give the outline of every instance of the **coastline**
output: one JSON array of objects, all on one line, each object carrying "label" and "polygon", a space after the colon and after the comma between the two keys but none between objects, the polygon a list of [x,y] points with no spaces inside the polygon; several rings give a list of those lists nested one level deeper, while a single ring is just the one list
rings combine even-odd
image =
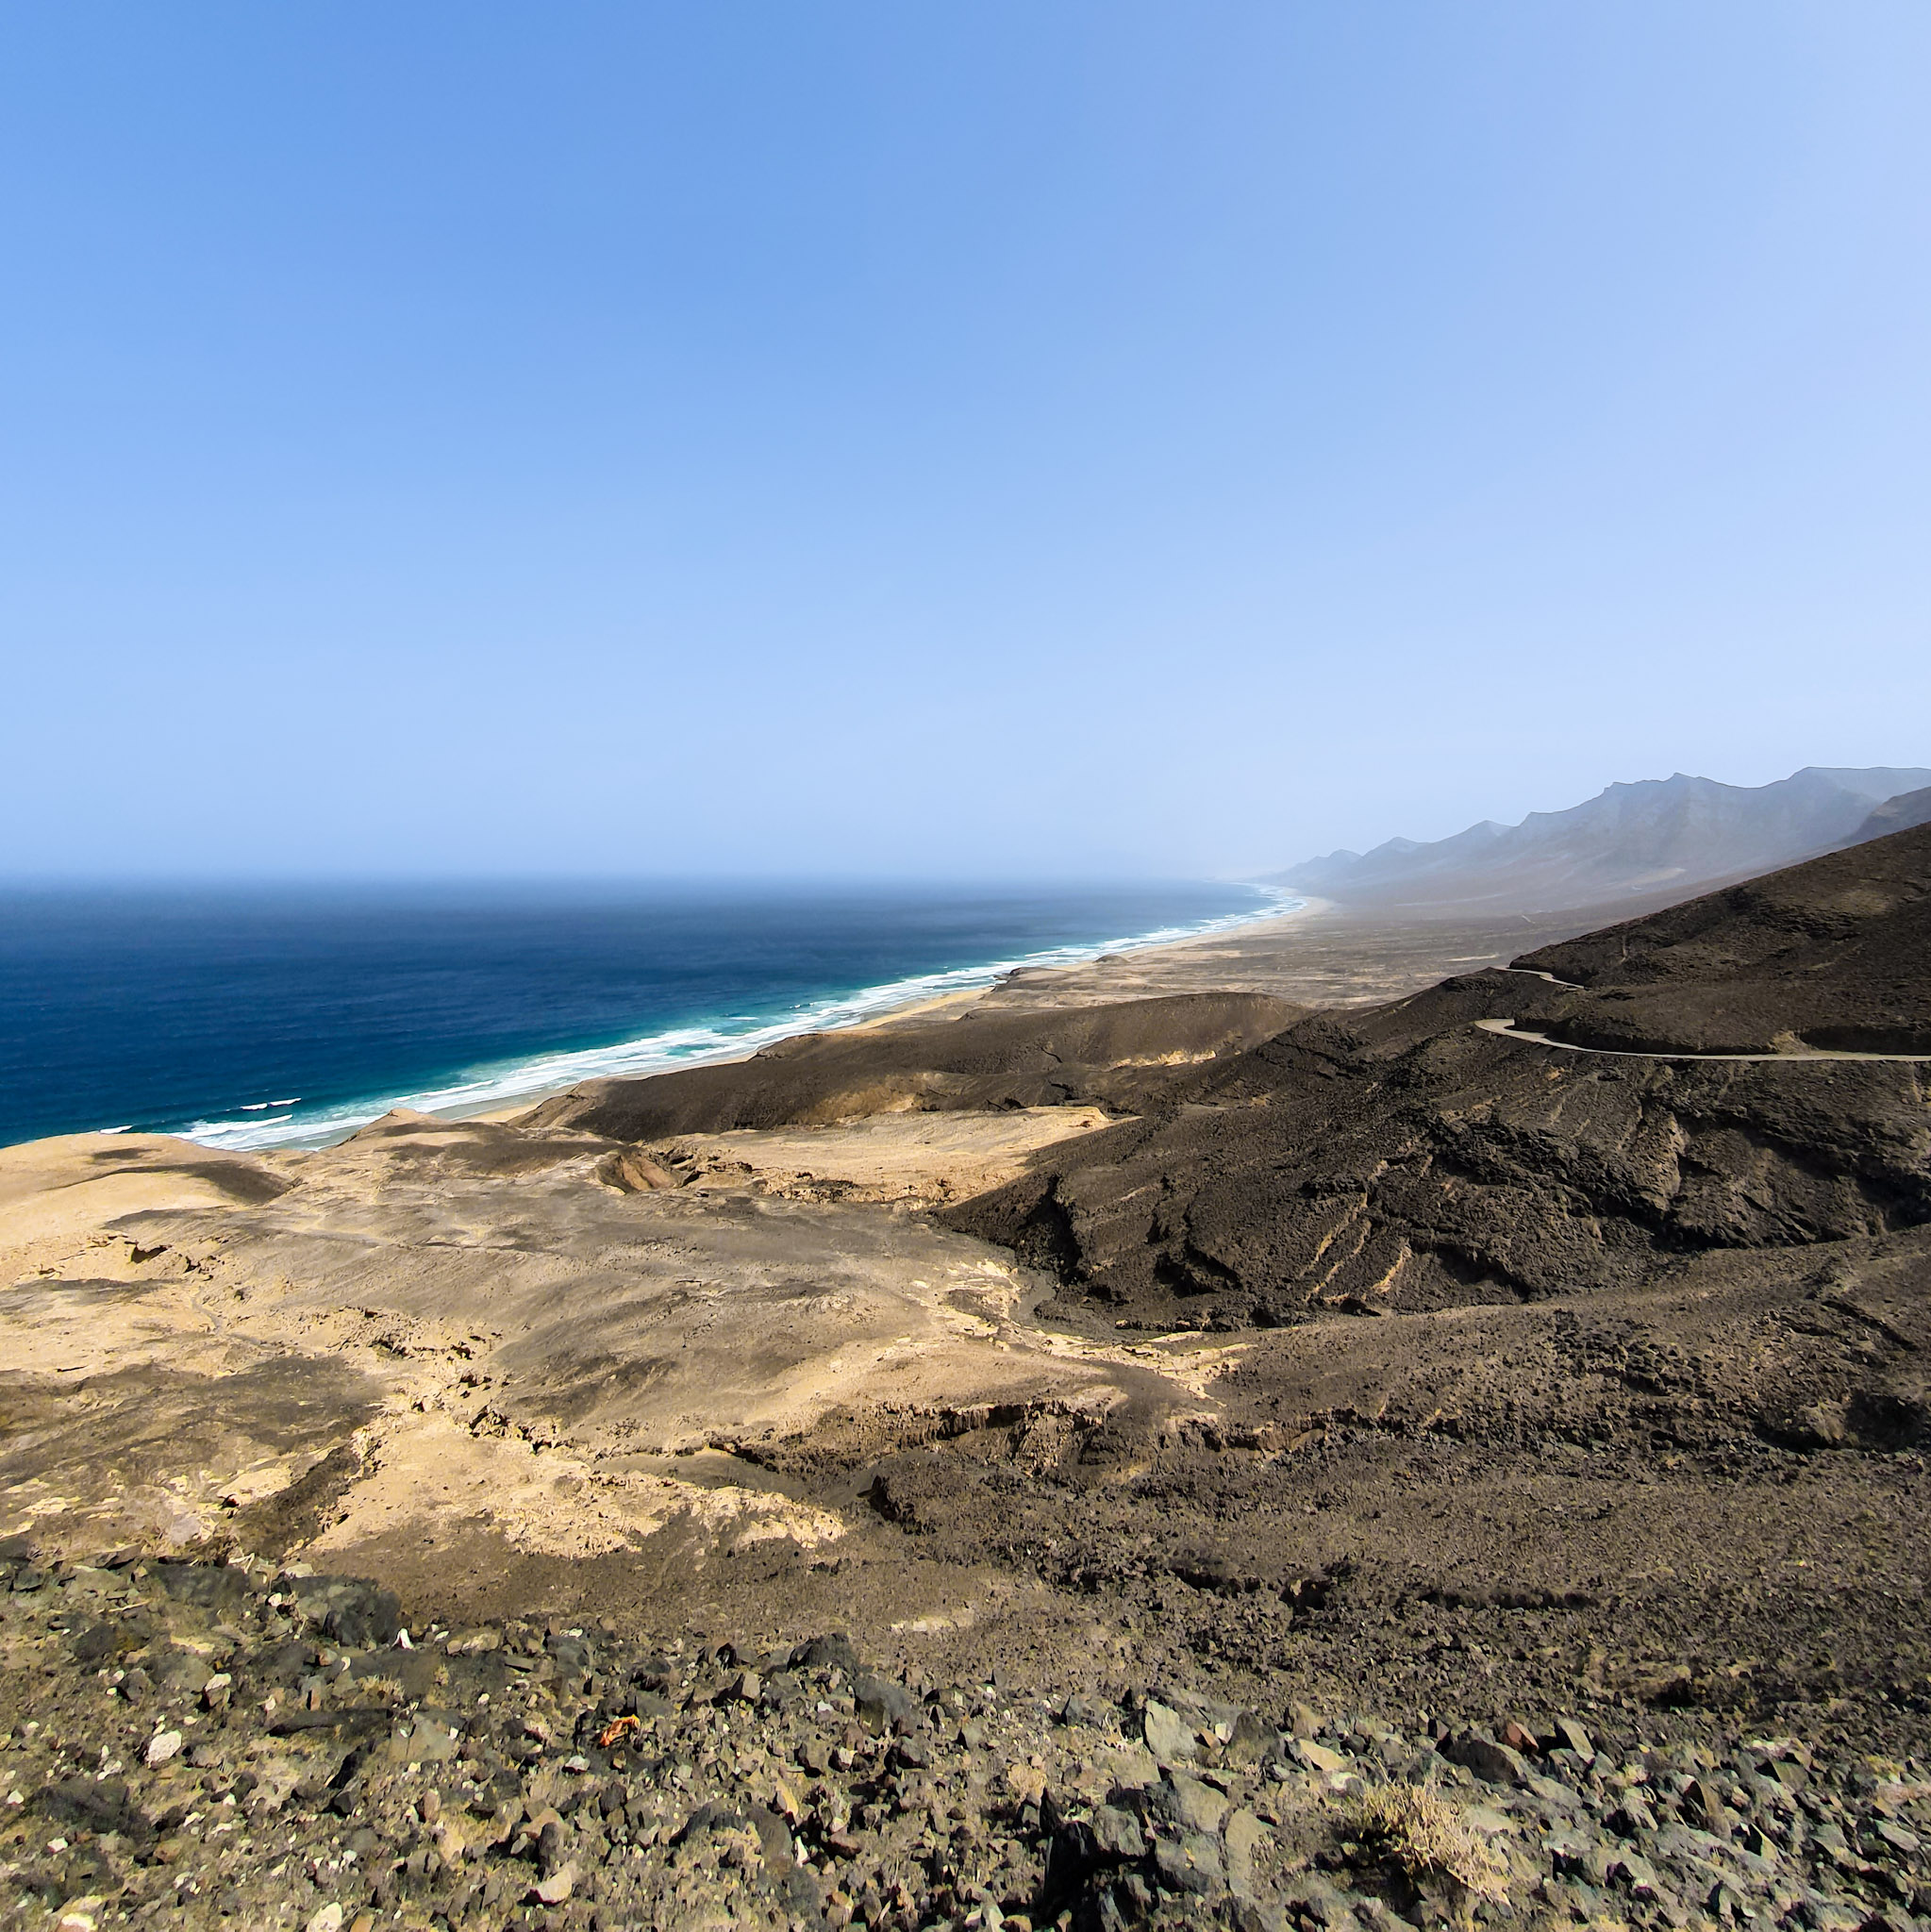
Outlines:
[{"label": "coastline", "polygon": [[[825,996],[805,1010],[746,1027],[739,1036],[723,1036],[714,1025],[694,1022],[604,1047],[564,1050],[475,1072],[441,1087],[345,1104],[319,1121],[197,1121],[176,1136],[207,1149],[239,1153],[303,1152],[337,1145],[375,1120],[399,1110],[445,1121],[508,1122],[544,1100],[593,1078],[641,1078],[688,1067],[723,1065],[745,1060],[776,1042],[805,1034],[884,1027],[948,1011],[963,1012],[1020,983],[1032,988],[1116,960],[1155,958],[1289,924],[1321,902],[1257,886],[1272,902],[1202,922],[1190,931],[1167,928],[912,976]],[[1114,999],[1140,996],[1124,990]]]},{"label": "coastline", "polygon": [[[1030,990],[1066,982],[1069,994],[1055,1005],[1101,1004],[1073,991],[1076,976],[1117,958],[1149,961],[1170,955],[1178,957],[1233,932],[1257,936],[1265,928],[1286,927],[1326,903],[1300,898],[1290,910],[1266,909],[1251,918],[1178,939],[1126,940],[1111,942],[1087,958],[1047,965],[1015,964],[988,983],[935,994],[913,994],[846,1024],[824,1026],[801,1025],[740,1051],[678,1060],[674,1067],[739,1064],[780,1041],[818,1032],[863,1033],[967,1015],[1023,983]],[[550,1084],[521,1092],[508,1105],[491,1104],[490,1110],[465,1109],[436,1110],[432,1117],[453,1121],[467,1120],[508,1124],[542,1101],[571,1090],[575,1081],[561,1085]],[[1124,991],[1110,996],[1121,1000],[1140,996]]]},{"label": "coastline", "polygon": [[[931,996],[914,996],[842,1026],[801,1027],[779,1036],[788,1040],[810,1032],[868,1033],[945,1018],[961,1018],[988,1005],[1009,1006],[1020,988],[1028,1006],[1083,1006],[1110,1004],[1148,996],[1129,987],[1111,988],[1096,996],[1083,986],[1080,975],[1107,968],[1109,961],[1129,959],[1140,966],[1188,962],[1190,955],[1237,932],[1250,940],[1284,937],[1289,927],[1328,908],[1327,901],[1298,899],[1290,910],[1264,912],[1238,926],[1229,925],[1174,940],[1115,942],[1090,958],[1051,965],[1016,965],[990,983]],[[513,1104],[481,1111],[439,1110],[433,1118],[501,1124],[512,1123],[541,1102],[572,1089],[553,1084],[517,1096]],[[765,1041],[748,1051],[677,1062],[678,1066],[741,1064],[775,1041]],[[1185,991],[1211,990],[1207,983]]]}]

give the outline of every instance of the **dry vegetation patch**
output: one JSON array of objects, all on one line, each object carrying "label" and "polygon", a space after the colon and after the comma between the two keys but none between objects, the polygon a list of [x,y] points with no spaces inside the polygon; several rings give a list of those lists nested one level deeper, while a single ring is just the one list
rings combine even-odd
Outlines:
[{"label": "dry vegetation patch", "polygon": [[1479,1901],[1501,1901],[1505,1896],[1504,1863],[1457,1807],[1423,1786],[1392,1784],[1366,1790],[1349,1807],[1341,1823],[1342,1833],[1366,1857],[1396,1868],[1418,1890],[1445,1890],[1456,1903],[1468,1907]]}]

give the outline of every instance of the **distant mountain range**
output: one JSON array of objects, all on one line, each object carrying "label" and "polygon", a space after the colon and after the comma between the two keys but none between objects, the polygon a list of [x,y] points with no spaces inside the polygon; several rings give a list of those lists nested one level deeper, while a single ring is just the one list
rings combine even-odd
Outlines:
[{"label": "distant mountain range", "polygon": [[1758,788],[1736,787],[1688,774],[1610,786],[1595,798],[1565,810],[1531,813],[1517,826],[1484,821],[1448,839],[1424,843],[1396,837],[1362,855],[1343,850],[1304,862],[1263,881],[1335,902],[1344,908],[1432,917],[1494,911],[1549,912],[1633,902],[1653,906],[1931,820],[1931,770],[1917,768],[1809,768]]}]

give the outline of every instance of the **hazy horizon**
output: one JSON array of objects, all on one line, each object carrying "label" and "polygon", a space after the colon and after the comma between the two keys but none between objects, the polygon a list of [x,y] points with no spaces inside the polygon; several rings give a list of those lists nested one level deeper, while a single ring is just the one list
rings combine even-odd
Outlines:
[{"label": "hazy horizon", "polygon": [[[1093,866],[1083,874],[1044,869],[978,872],[797,871],[786,874],[716,868],[699,871],[576,870],[565,863],[522,873],[453,865],[441,870],[187,871],[0,873],[0,893],[175,894],[329,893],[460,897],[481,892],[510,900],[519,895],[574,897],[655,891],[673,897],[731,899],[750,894],[819,896],[917,894],[938,885],[954,894],[1011,890],[1044,892],[1114,883],[1152,887],[1209,883],[1271,891],[1279,889],[1278,874],[1305,861],[1367,849],[1342,846],[1240,872],[1158,874],[1143,868]],[[1534,817],[1560,816],[1605,794],[1601,791],[1561,806],[1530,808],[1512,820],[1475,820],[1440,836],[1449,840],[1485,824],[1513,831]],[[1611,781],[1604,791],[1685,777],[1705,782],[1708,774],[1678,773],[1642,779]],[[1398,833],[1390,836],[1395,843],[1429,845]]]},{"label": "hazy horizon", "polygon": [[1915,7],[1705,4],[1396,16],[1323,7],[681,8],[590,4],[539,19],[497,5],[303,15],[219,5],[182,21],[116,1],[77,13],[12,8],[0,97],[0,210],[12,297],[0,312],[0,628],[8,667],[0,879],[1239,879],[1397,835],[1425,841],[1679,771],[1754,787],[1805,767],[1917,764],[1931,690],[1931,16]]}]

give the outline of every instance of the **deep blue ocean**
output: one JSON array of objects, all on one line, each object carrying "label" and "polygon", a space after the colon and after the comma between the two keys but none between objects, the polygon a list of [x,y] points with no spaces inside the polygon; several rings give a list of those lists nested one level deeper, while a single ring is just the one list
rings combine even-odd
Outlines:
[{"label": "deep blue ocean", "polygon": [[1281,896],[1240,885],[1187,884],[978,890],[594,885],[69,890],[0,889],[0,1142],[104,1128],[185,1133],[212,1146],[318,1145],[401,1103],[427,1111],[469,1109],[598,1074],[648,1072],[743,1053],[789,1032],[852,1023],[905,1000],[988,983],[1014,965],[1067,961],[1236,924],[1280,909]]}]

